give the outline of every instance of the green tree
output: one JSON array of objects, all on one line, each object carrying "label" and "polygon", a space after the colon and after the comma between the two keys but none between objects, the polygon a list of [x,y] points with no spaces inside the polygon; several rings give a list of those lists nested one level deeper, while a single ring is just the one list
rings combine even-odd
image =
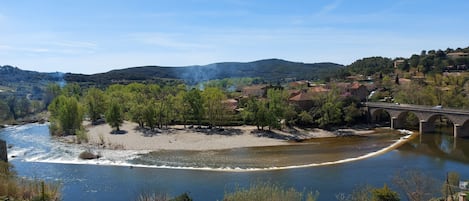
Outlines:
[{"label": "green tree", "polygon": [[270,121],[272,121],[272,118],[267,107],[267,102],[264,100],[259,100],[253,97],[251,97],[247,102],[246,108],[243,112],[243,118],[244,118],[246,122],[251,122],[255,125],[256,125],[258,130],[264,130],[264,127],[270,125]]},{"label": "green tree", "polygon": [[349,125],[356,121],[356,119],[362,115],[362,114],[357,104],[352,102],[351,104],[347,106],[343,109],[344,117],[344,121]]},{"label": "green tree", "polygon": [[47,108],[52,101],[58,96],[61,94],[61,89],[59,85],[55,83],[50,83],[46,86],[43,99],[44,105]]},{"label": "green tree", "polygon": [[156,127],[158,123],[157,120],[157,109],[156,111],[157,106],[155,102],[156,101],[149,101],[144,108],[143,113],[143,118],[146,125],[152,130]]},{"label": "green tree", "polygon": [[285,90],[273,89],[269,89],[267,92],[268,105],[269,121],[269,129],[273,127],[273,128],[277,128],[281,129],[281,125],[280,123],[285,117],[285,113],[288,106],[288,95]]},{"label": "green tree", "polygon": [[401,201],[397,192],[393,191],[385,184],[384,184],[383,188],[379,188],[375,189],[372,190],[372,201]]},{"label": "green tree", "polygon": [[320,127],[324,128],[342,122],[342,115],[343,117],[342,109],[343,103],[340,99],[340,97],[336,88],[327,93],[319,96],[315,101],[315,105],[318,106],[313,110],[314,118],[315,116],[315,121]]},{"label": "green tree", "polygon": [[216,126],[220,126],[223,122],[225,114],[227,111],[226,107],[223,101],[227,99],[223,92],[219,89],[210,87],[205,89],[202,94],[203,98],[204,105],[208,120],[210,125],[216,127]]},{"label": "green tree", "polygon": [[138,123],[139,127],[142,128],[144,127],[145,119],[144,113],[145,111],[146,105],[144,104],[140,104],[136,103],[132,105],[129,112],[130,112],[130,117],[132,121]]},{"label": "green tree", "polygon": [[50,128],[52,134],[57,135],[74,135],[78,133],[82,128],[83,115],[84,113],[82,107],[79,103],[75,97],[67,97],[63,95],[60,95],[52,101],[48,108],[51,115],[50,119],[51,123]]},{"label": "green tree", "polygon": [[204,113],[205,113],[204,108],[204,101],[201,95],[201,94],[200,90],[193,88],[193,89],[186,93],[183,101],[189,105],[189,113],[192,118],[192,119],[196,120],[198,125],[201,125],[201,123]]},{"label": "green tree", "polygon": [[4,101],[0,99],[0,121],[9,119],[10,117],[10,111],[8,105]]},{"label": "green tree", "polygon": [[122,124],[124,120],[123,115],[121,104],[115,100],[111,99],[110,103],[105,115],[106,121],[112,128],[116,128],[117,133],[119,130],[120,132],[120,128],[119,128]]},{"label": "green tree", "polygon": [[106,97],[104,93],[104,92],[99,89],[95,88],[90,88],[87,92],[85,98],[84,96],[84,100],[86,107],[87,113],[90,119],[93,124],[96,124],[97,120],[101,119],[101,116],[105,113],[106,109]]},{"label": "green tree", "polygon": [[410,67],[415,68],[419,65],[420,60],[420,56],[415,54],[411,56],[409,60],[409,63]]},{"label": "green tree", "polygon": [[184,124],[184,128],[186,126],[188,117],[189,117],[190,105],[188,102],[184,101],[184,97],[186,96],[187,92],[184,90],[180,90],[174,98],[174,110],[175,116],[176,118],[182,120],[180,121]]},{"label": "green tree", "polygon": [[298,116],[298,122],[299,124],[304,126],[309,125],[311,125],[313,122],[313,117],[306,111],[302,111]]},{"label": "green tree", "polygon": [[78,98],[82,96],[82,91],[80,86],[76,83],[73,83],[65,85],[63,89],[61,94],[66,95],[64,96],[72,97],[72,96],[78,99]]}]

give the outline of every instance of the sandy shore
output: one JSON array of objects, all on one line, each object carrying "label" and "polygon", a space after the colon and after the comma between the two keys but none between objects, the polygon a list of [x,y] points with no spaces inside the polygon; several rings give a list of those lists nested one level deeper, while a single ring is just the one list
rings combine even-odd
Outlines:
[{"label": "sandy shore", "polygon": [[167,129],[158,130],[151,132],[137,129],[137,124],[125,121],[121,128],[126,133],[118,134],[111,134],[112,130],[109,125],[105,124],[93,126],[88,123],[85,124],[89,139],[89,143],[93,145],[104,146],[105,148],[135,150],[212,150],[227,149],[245,147],[274,146],[285,145],[290,144],[291,138],[300,139],[307,139],[323,137],[336,137],[335,133],[319,129],[308,131],[303,130],[297,131],[294,134],[281,131],[267,132],[259,132],[255,126],[248,126],[226,127],[222,130],[214,129],[205,129],[185,128],[181,125],[171,126]]}]

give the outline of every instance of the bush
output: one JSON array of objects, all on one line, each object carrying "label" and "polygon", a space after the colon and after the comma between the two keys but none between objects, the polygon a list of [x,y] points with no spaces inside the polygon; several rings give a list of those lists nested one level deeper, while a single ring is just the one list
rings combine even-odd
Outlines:
[{"label": "bush", "polygon": [[60,200],[60,184],[56,183],[46,183],[40,180],[34,180],[24,179],[18,178],[13,170],[12,171],[13,167],[8,163],[2,162],[0,160],[0,198],[3,200],[38,200],[45,201]]},{"label": "bush", "polygon": [[306,197],[304,192],[299,192],[292,188],[286,188],[276,184],[272,184],[267,182],[268,183],[259,183],[251,185],[249,189],[240,188],[236,188],[234,192],[229,193],[225,193],[223,201],[263,201],[267,200],[272,201],[286,201],[284,200],[293,201],[316,201],[319,194],[318,192],[313,193],[311,192],[306,193]]}]

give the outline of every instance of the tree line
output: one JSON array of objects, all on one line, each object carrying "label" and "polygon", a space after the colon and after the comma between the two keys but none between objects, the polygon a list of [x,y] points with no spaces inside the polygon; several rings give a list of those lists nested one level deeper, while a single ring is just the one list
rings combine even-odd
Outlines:
[{"label": "tree line", "polygon": [[[216,87],[208,87],[202,90],[198,88],[189,88],[185,85],[169,86],[162,87],[155,84],[132,83],[127,85],[114,84],[104,89],[94,88],[83,89],[76,84],[68,84],[60,91],[48,107],[50,113],[51,133],[55,135],[74,135],[82,133],[82,121],[86,118],[94,124],[106,122],[118,132],[124,120],[135,122],[139,127],[152,130],[166,127],[172,124],[195,125],[202,125],[215,128],[227,125],[239,125],[243,124],[256,125],[260,130],[276,128],[281,129],[287,126],[314,126],[325,128],[346,123],[352,123],[363,117],[358,107],[358,101],[340,96],[337,89],[314,97],[314,107],[308,111],[304,111],[288,101],[289,95],[285,89],[268,89],[266,97],[243,97],[237,92],[228,92]],[[228,100],[229,97],[237,97],[239,107],[236,111]]]}]

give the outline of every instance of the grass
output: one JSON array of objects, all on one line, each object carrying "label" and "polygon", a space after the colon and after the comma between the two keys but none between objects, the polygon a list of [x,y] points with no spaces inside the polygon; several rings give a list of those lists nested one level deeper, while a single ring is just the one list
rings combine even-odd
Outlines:
[{"label": "grass", "polygon": [[13,167],[8,163],[0,161],[0,200],[8,200],[13,201],[17,200],[28,201],[51,201],[60,200],[60,184],[56,183],[46,183],[43,181],[35,179],[32,180],[28,179],[18,178],[13,170]]}]

